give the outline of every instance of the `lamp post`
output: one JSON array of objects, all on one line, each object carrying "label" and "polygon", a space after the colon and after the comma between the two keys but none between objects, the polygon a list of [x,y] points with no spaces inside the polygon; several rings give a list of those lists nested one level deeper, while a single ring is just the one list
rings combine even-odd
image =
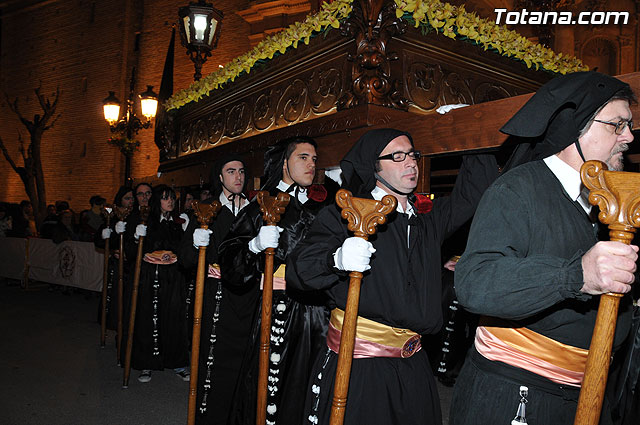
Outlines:
[{"label": "lamp post", "polygon": [[202,77],[201,70],[202,66],[209,56],[211,56],[211,52],[217,45],[218,40],[223,17],[223,13],[214,8],[212,4],[206,3],[202,0],[196,2],[192,2],[187,6],[181,7],[178,13],[180,18],[179,22],[181,38],[183,46],[187,48],[187,53],[194,63],[195,69],[194,80],[197,81]]},{"label": "lamp post", "polygon": [[126,105],[125,114],[120,118],[120,102],[113,91],[109,91],[109,96],[103,100],[103,107],[105,120],[109,123],[110,129],[114,136],[108,142],[119,147],[121,152],[125,155],[125,172],[124,185],[130,184],[131,164],[131,158],[134,152],[139,145],[138,141],[133,139],[140,129],[146,129],[152,126],[151,119],[155,117],[157,108],[158,97],[153,91],[153,86],[148,85],[146,91],[138,95],[140,99],[142,113],[144,120],[139,119],[135,112],[134,92],[135,86],[135,74],[136,70],[134,66],[132,70],[129,93]]}]

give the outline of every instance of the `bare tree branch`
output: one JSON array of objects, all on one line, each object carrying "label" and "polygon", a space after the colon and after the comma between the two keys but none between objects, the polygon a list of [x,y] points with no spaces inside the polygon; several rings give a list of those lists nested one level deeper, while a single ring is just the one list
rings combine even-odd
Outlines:
[{"label": "bare tree branch", "polygon": [[61,114],[58,114],[49,125],[44,127],[44,130],[48,130],[48,129],[52,128],[59,118],[60,118]]},{"label": "bare tree branch", "polygon": [[6,160],[8,161],[15,172],[18,172],[18,168],[9,153],[4,144],[3,140],[0,137],[0,148]]},{"label": "bare tree branch", "polygon": [[15,171],[19,174],[23,181],[27,193],[33,205],[37,223],[41,221],[46,209],[46,198],[45,183],[40,150],[43,133],[52,127],[61,116],[56,114],[56,109],[61,92],[58,86],[52,100],[48,97],[42,94],[42,86],[41,81],[39,87],[34,90],[43,114],[34,114],[33,121],[27,120],[20,110],[17,96],[12,101],[5,91],[5,98],[10,110],[14,112],[30,133],[30,140],[28,145],[18,132],[19,150],[24,162],[24,167],[18,167],[4,148],[3,152]]}]

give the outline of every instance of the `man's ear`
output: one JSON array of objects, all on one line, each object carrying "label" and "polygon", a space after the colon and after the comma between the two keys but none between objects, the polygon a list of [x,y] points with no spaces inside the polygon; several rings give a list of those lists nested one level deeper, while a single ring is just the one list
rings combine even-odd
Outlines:
[{"label": "man's ear", "polygon": [[219,174],[219,179],[221,183],[223,183],[223,179],[222,174]]},{"label": "man's ear", "polygon": [[286,176],[290,176],[288,172],[288,168],[287,159],[285,159],[283,163],[283,167],[282,171],[283,177]]}]

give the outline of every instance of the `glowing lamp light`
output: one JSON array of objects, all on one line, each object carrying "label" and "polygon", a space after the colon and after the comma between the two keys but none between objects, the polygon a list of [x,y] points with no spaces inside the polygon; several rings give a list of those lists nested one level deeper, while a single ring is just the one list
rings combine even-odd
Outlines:
[{"label": "glowing lamp light", "polygon": [[218,41],[223,14],[222,12],[214,8],[212,4],[206,3],[203,0],[197,2],[193,2],[186,6],[180,8],[178,12],[181,39],[183,46],[187,48],[187,53],[194,63],[196,71],[193,78],[197,81],[201,78],[201,68],[204,63],[211,54],[211,52],[216,46]]},{"label": "glowing lamp light", "polygon": [[153,90],[153,86],[147,85],[147,90],[139,95],[141,101],[141,105],[142,115],[148,120],[154,118],[156,114],[158,101],[158,96]]},{"label": "glowing lamp light", "polygon": [[103,100],[103,110],[105,119],[110,125],[114,125],[118,121],[120,117],[120,102],[115,96],[115,92],[109,90],[109,96]]}]

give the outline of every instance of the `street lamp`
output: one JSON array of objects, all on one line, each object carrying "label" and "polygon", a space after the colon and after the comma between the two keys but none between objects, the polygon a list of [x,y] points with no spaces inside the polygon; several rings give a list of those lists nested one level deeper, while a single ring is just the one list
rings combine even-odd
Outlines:
[{"label": "street lamp", "polygon": [[194,80],[198,81],[202,77],[201,70],[202,66],[209,56],[211,56],[211,52],[217,45],[218,40],[223,17],[223,13],[214,8],[212,4],[206,3],[202,0],[196,2],[192,2],[187,6],[181,7],[178,13],[180,18],[179,22],[181,38],[183,46],[187,48],[187,53],[194,63],[195,69]]},{"label": "street lamp", "polygon": [[145,120],[142,120],[136,116],[135,109],[134,95],[135,83],[135,66],[131,75],[129,95],[126,104],[125,114],[120,118],[120,108],[121,104],[113,91],[109,91],[109,96],[103,100],[104,119],[108,122],[110,129],[115,136],[109,139],[109,143],[119,147],[120,151],[125,155],[125,185],[129,183],[131,170],[131,158],[140,143],[133,138],[138,134],[140,129],[146,129],[152,126],[151,119],[155,117],[157,108],[158,98],[157,94],[153,92],[153,86],[148,85],[146,91],[138,95],[140,99],[142,114]]}]

